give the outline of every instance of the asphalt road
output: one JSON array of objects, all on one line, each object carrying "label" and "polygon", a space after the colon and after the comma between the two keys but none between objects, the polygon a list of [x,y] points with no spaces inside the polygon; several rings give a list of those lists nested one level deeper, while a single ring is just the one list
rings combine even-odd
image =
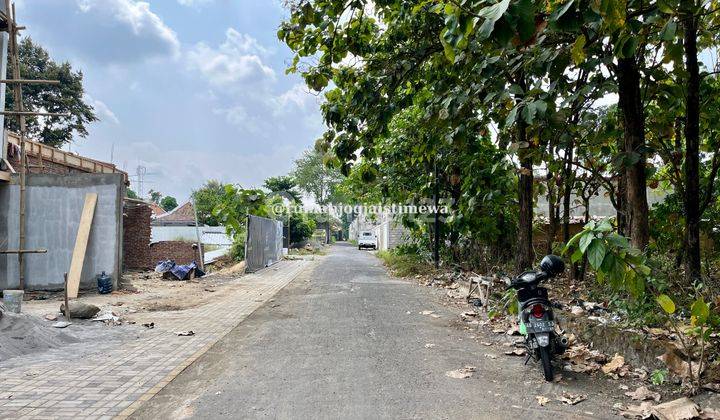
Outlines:
[{"label": "asphalt road", "polygon": [[[376,256],[348,245],[336,245],[315,269],[301,275],[243,322],[135,413],[134,417],[142,419],[185,418],[369,418],[609,418],[612,404],[627,401],[616,383],[604,378],[564,373],[562,383],[544,383],[539,366],[533,363],[523,365],[524,358],[504,355],[504,342],[511,341],[512,337],[467,329],[458,320],[459,308],[443,304],[443,291],[388,277]],[[571,407],[554,399],[564,392],[588,395],[588,399]],[[471,378],[452,379],[444,373],[468,365],[476,366],[477,370]],[[544,406],[538,404],[535,396],[544,396],[552,400]],[[419,313],[425,310],[434,310],[438,318]],[[492,346],[482,345],[486,341],[497,342]]]}]

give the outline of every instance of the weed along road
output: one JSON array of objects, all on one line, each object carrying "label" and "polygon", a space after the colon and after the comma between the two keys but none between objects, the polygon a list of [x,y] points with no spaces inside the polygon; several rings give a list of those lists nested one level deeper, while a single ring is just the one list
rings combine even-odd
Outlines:
[{"label": "weed along road", "polygon": [[[468,329],[458,321],[459,308],[442,305],[443,290],[424,287],[410,281],[391,278],[374,254],[348,245],[335,245],[319,264],[301,274],[270,301],[257,310],[132,415],[137,419],[183,418],[522,418],[612,418],[611,408],[624,392],[609,380],[565,372],[560,383],[546,383],[536,365],[523,365],[524,357],[504,355],[507,348],[502,344],[517,338]],[[587,399],[575,405],[565,404],[555,399],[564,394],[586,395]],[[462,379],[448,373],[468,366],[475,366],[472,376]],[[550,400],[542,407],[537,400],[540,395]]]}]

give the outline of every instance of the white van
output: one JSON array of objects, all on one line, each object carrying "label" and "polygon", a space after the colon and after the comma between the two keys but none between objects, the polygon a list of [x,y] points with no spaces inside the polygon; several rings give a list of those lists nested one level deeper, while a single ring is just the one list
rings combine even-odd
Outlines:
[{"label": "white van", "polygon": [[368,248],[377,249],[377,238],[375,234],[371,231],[361,231],[358,237],[358,249],[360,250],[364,248]]}]

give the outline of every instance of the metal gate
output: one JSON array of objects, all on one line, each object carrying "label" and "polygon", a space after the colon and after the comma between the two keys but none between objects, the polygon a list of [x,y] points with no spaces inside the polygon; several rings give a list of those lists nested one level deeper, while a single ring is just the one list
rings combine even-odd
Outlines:
[{"label": "metal gate", "polygon": [[249,215],[247,222],[247,234],[245,246],[245,250],[246,272],[253,272],[261,269],[273,264],[282,258],[283,234],[283,223],[279,221],[251,215]]}]

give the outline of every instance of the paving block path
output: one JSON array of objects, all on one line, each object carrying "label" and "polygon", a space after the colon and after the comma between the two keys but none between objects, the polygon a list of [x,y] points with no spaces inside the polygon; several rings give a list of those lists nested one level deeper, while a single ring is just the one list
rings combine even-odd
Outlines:
[{"label": "paving block path", "polygon": [[[283,261],[273,266],[241,278],[242,286],[212,303],[188,310],[158,313],[155,329],[146,331],[137,339],[102,343],[89,353],[85,352],[80,356],[63,350],[25,356],[21,367],[4,368],[0,362],[0,419],[49,419],[69,417],[102,419],[125,418],[134,412],[143,402],[148,400],[249,315],[267,301],[313,263],[309,261]],[[176,332],[192,330],[195,334],[191,336],[178,336]],[[89,346],[88,341],[76,345]]]}]

